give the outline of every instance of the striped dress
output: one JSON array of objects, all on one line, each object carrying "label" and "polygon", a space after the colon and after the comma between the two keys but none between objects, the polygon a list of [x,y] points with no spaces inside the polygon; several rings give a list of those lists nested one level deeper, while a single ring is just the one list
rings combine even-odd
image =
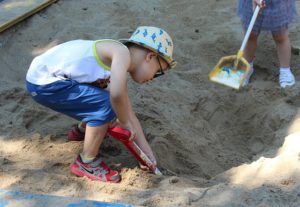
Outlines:
[{"label": "striped dress", "polygon": [[[266,0],[266,8],[262,9],[257,19],[252,31],[253,32],[258,34],[261,31],[270,31],[273,33],[279,33],[288,29],[289,24],[295,20],[296,20],[297,14],[296,8],[296,4],[295,0]],[[252,0],[238,0],[237,12],[239,17],[241,18],[242,23],[245,30],[247,29],[253,15],[253,11]]]}]

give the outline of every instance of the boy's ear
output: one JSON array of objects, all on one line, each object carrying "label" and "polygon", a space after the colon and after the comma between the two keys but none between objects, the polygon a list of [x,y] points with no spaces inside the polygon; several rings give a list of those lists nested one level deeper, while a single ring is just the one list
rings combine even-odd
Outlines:
[{"label": "boy's ear", "polygon": [[154,58],[158,55],[157,54],[151,51],[149,51],[146,56],[146,60],[149,61],[153,58]]}]

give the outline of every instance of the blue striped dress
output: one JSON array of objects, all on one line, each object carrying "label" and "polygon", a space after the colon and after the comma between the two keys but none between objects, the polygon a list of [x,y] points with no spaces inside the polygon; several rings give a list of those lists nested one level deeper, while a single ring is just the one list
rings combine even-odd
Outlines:
[{"label": "blue striped dress", "polygon": [[[266,0],[266,8],[262,9],[257,19],[252,31],[253,32],[258,34],[261,31],[270,31],[273,33],[279,33],[286,30],[292,21],[296,20],[297,14],[296,8],[296,4],[295,0]],[[238,0],[237,12],[239,17],[241,18],[242,23],[245,30],[247,29],[253,15],[253,11],[252,0]]]}]

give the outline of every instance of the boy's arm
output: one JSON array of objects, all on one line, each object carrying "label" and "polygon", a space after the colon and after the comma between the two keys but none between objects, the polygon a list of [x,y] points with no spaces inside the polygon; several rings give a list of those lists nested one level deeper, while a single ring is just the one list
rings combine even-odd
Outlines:
[{"label": "boy's arm", "polygon": [[127,82],[127,71],[130,65],[130,56],[129,52],[124,49],[118,49],[112,56],[111,70],[110,83],[110,97],[112,106],[117,116],[117,117],[121,124],[126,126],[130,130],[132,130],[132,124],[129,123],[131,111],[130,103],[128,95]]},{"label": "boy's arm", "polygon": [[136,130],[136,135],[134,140],[137,144],[142,150],[148,156],[155,166],[157,165],[157,162],[152,150],[145,136],[140,123],[138,119],[134,113],[132,116],[134,126]]},{"label": "boy's arm", "polygon": [[125,51],[122,50],[117,52],[113,55],[112,59],[111,70],[110,93],[111,103],[114,110],[121,125],[130,131],[132,135],[136,137],[135,141],[138,145],[149,157],[154,163],[156,166],[156,160],[150,147],[146,139],[139,121],[136,116],[132,109],[129,97],[128,98],[127,79],[127,71],[130,65],[130,56],[129,52],[125,50]]}]

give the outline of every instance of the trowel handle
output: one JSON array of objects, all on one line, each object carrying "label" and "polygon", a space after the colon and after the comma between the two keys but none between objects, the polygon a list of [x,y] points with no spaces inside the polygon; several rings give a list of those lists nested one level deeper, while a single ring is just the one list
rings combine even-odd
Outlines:
[{"label": "trowel handle", "polygon": [[162,175],[160,171],[158,169],[153,163],[150,159],[140,148],[133,140],[130,140],[131,133],[127,130],[122,128],[114,127],[108,129],[108,134],[109,134],[114,138],[115,138],[123,143],[134,156],[141,164],[148,167],[153,173],[158,175]]},{"label": "trowel handle", "polygon": [[[249,38],[254,25],[257,18],[258,14],[260,10],[260,7],[258,6],[256,6],[256,8],[254,12],[251,20],[247,30],[243,41],[241,46],[240,51],[244,51],[245,48]],[[260,2],[261,4],[262,0]]]}]

